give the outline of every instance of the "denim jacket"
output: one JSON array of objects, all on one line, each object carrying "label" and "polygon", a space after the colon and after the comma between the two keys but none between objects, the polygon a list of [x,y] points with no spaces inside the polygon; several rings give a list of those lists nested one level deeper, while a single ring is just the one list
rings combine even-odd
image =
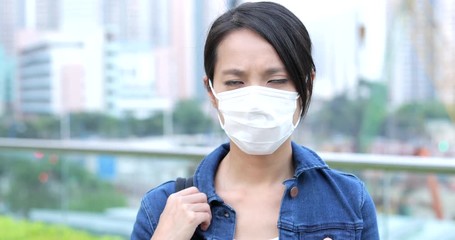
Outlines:
[{"label": "denim jacket", "polygon": [[[279,217],[277,224],[280,240],[296,239],[315,240],[331,239],[336,240],[375,240],[379,238],[374,204],[363,183],[355,176],[330,169],[318,155],[310,150],[293,142],[292,146],[295,169],[294,177],[283,182],[286,188],[283,196]],[[195,172],[194,179],[194,185],[202,192],[206,193],[212,212],[212,221],[207,232],[196,228],[196,234],[201,236],[205,239],[222,239],[233,240],[236,221],[236,212],[217,195],[214,186],[214,179],[217,168],[220,162],[229,151],[229,144],[223,144],[203,159]],[[175,181],[169,181],[149,191],[143,198],[137,217],[131,237],[132,240],[140,239],[149,240],[158,224],[160,215],[164,208],[168,196],[174,192]]]}]

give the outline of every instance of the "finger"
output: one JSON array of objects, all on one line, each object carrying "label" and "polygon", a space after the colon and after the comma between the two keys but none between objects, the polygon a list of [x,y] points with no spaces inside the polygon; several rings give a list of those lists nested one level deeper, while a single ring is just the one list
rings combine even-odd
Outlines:
[{"label": "finger", "polygon": [[188,204],[186,205],[188,210],[195,212],[206,212],[211,213],[210,205],[207,203],[196,203],[194,204]]},{"label": "finger", "polygon": [[185,197],[201,193],[196,187],[190,187],[192,188],[185,189],[181,191],[174,193],[173,193],[168,197],[168,201],[172,202],[175,201],[187,202],[198,201],[200,202],[202,198],[203,199],[207,199],[206,195],[205,194],[202,196],[197,197],[193,197],[186,199]]},{"label": "finger", "polygon": [[192,186],[193,187],[186,188],[182,190],[175,193],[172,193],[178,196],[183,196],[191,194],[198,193],[199,191],[196,187]]},{"label": "finger", "polygon": [[198,225],[200,226],[202,230],[206,231],[209,227],[211,222],[212,217],[210,212],[195,212],[194,215],[195,219],[194,219],[197,224]]},{"label": "finger", "polygon": [[210,205],[206,203],[201,203],[203,204],[193,204],[191,205],[192,209],[196,214],[202,218],[202,219],[198,220],[201,221],[199,225],[202,230],[205,231],[208,229],[211,223],[212,216],[211,212]]},{"label": "finger", "polygon": [[192,202],[207,202],[207,195],[204,193],[200,192],[195,186],[188,188],[172,194],[169,196],[173,198],[186,197],[183,199],[181,199],[182,201],[187,203]]},{"label": "finger", "polygon": [[206,215],[204,220],[200,225],[201,229],[204,231],[206,231],[209,227],[210,226],[212,217],[211,212],[207,215]]},{"label": "finger", "polygon": [[180,197],[183,199],[181,199],[183,203],[207,203],[207,195],[204,193],[198,192],[200,193],[195,193],[190,195],[182,196]]}]

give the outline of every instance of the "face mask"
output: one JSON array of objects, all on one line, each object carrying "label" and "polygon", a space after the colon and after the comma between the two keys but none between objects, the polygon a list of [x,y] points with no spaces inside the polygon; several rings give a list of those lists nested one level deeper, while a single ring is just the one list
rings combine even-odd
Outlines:
[{"label": "face mask", "polygon": [[230,139],[243,151],[248,154],[255,155],[266,155],[275,152],[290,136],[300,121],[300,116],[297,124],[293,124],[294,115],[297,105],[298,93],[259,86],[251,86],[223,92],[216,94],[209,79],[209,84],[212,92],[218,101],[218,107],[219,113],[223,116],[224,124],[219,114],[220,124]]}]

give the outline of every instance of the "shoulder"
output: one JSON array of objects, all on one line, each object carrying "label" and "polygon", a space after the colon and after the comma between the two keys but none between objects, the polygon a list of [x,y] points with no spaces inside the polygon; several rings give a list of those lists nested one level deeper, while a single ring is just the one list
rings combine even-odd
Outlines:
[{"label": "shoulder", "polygon": [[[346,185],[348,187],[363,187],[363,183],[358,177],[351,173],[345,172],[330,168],[330,166],[314,151],[304,146],[293,143],[293,152],[294,162],[296,166],[296,176],[302,175],[309,175],[313,176],[315,180],[326,181],[336,184]],[[323,178],[320,178],[322,174]],[[319,177],[315,176],[319,175]]]},{"label": "shoulder", "polygon": [[351,204],[359,215],[366,201],[369,201],[370,196],[367,190],[363,181],[358,177],[354,174],[333,169],[328,168],[321,170],[320,174],[322,174],[327,187],[327,192],[331,192],[338,196],[343,198],[346,202]]},{"label": "shoulder", "polygon": [[170,181],[162,184],[148,191],[142,199],[140,208],[137,214],[133,229],[131,236],[131,239],[149,239],[152,235],[158,224],[159,218],[166,204],[168,197],[174,192],[175,186],[175,181]]},{"label": "shoulder", "polygon": [[164,209],[168,198],[174,192],[175,188],[175,181],[173,180],[164,183],[150,190],[146,193],[142,199],[141,205],[141,209],[147,217],[154,228],[158,224],[159,217]]},{"label": "shoulder", "polygon": [[367,194],[363,181],[354,174],[333,169],[314,151],[306,147],[295,144],[293,147],[295,164],[297,165],[296,174],[305,186],[306,188],[310,187],[315,189],[324,190],[326,196],[330,195],[333,196],[340,196],[353,203],[357,203],[358,208],[362,206]]},{"label": "shoulder", "polygon": [[142,205],[148,209],[151,213],[155,213],[155,212],[160,214],[162,209],[164,209],[167,199],[175,190],[175,180],[173,180],[164,183],[148,191],[144,196],[142,200]]}]

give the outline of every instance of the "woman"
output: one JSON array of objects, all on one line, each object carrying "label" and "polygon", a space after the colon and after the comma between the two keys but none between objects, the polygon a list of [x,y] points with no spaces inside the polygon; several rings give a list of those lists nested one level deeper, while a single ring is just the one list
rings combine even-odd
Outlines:
[{"label": "woman", "polygon": [[332,170],[312,151],[291,141],[291,134],[308,109],[311,96],[315,69],[311,54],[311,43],[307,30],[295,15],[279,4],[267,2],[245,3],[219,17],[212,25],[206,41],[204,55],[206,76],[204,80],[211,102],[217,110],[221,126],[229,137],[230,142],[219,147],[202,160],[194,175],[194,186],[174,193],[175,181],[168,182],[151,190],[143,199],[131,239],[189,239],[198,237],[205,239],[267,240],[272,239],[379,239],[374,205],[362,182],[354,176]]}]

